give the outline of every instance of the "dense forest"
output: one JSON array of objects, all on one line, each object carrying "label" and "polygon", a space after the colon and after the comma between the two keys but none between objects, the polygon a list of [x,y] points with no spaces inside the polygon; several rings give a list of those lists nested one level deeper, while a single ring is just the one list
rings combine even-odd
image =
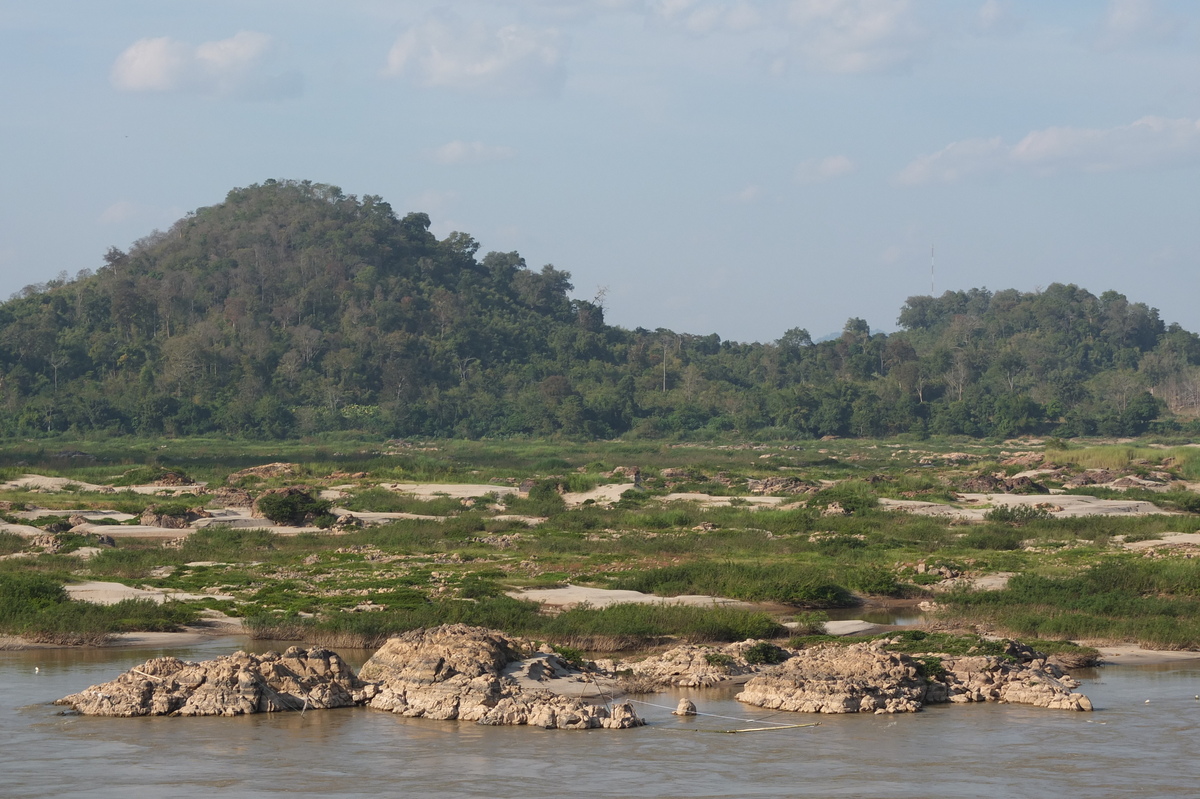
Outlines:
[{"label": "dense forest", "polygon": [[617,435],[700,437],[728,434],[787,437],[955,434],[998,437],[1026,433],[1127,435],[1200,429],[1200,336],[1161,321],[1157,311],[1109,290],[1097,297],[1078,286],[1057,284],[1035,293],[981,289],[909,298],[899,312],[900,333],[872,334],[866,321],[850,318],[839,338],[814,343],[806,329],[793,328],[771,343],[743,343],[661,329],[624,329],[606,324],[600,303],[571,298],[570,274],[551,265],[530,270],[517,252],[479,254],[477,241],[460,232],[438,241],[425,214],[398,215],[378,196],[348,197],[337,187],[303,181],[271,181],[230,192],[223,203],[199,210],[122,250],[111,248],[99,269],[29,287],[0,307],[0,436],[38,436],[64,431],[180,435],[211,433],[278,438],[349,428],[387,436]]}]

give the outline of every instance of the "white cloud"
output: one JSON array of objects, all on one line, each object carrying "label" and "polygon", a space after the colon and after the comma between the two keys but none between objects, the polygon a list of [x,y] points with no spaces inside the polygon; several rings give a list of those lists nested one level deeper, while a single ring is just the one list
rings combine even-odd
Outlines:
[{"label": "white cloud", "polygon": [[1133,45],[1161,43],[1175,37],[1181,24],[1162,12],[1154,0],[1110,0],[1103,22],[1099,44],[1106,49]]},{"label": "white cloud", "polygon": [[439,190],[431,189],[423,192],[412,199],[410,203],[410,208],[432,214],[444,213],[450,205],[458,199],[458,193],[451,190]]},{"label": "white cloud", "polygon": [[917,23],[908,0],[793,0],[788,11],[788,17],[794,29],[795,47],[809,66],[819,70],[840,73],[860,73],[888,71],[908,66],[916,57],[918,48],[926,38],[926,34]]},{"label": "white cloud", "polygon": [[693,34],[704,34],[722,31],[740,32],[759,27],[766,21],[769,4],[753,4],[744,0],[732,3],[715,0],[655,0],[651,4],[651,12],[658,20]]},{"label": "white cloud", "polygon": [[886,71],[905,67],[915,59],[918,50],[928,37],[917,22],[910,0],[775,0],[771,2],[740,0],[651,0],[648,6],[649,14],[659,22],[695,35],[727,33],[757,32],[786,37],[789,43],[783,56],[774,45],[775,57],[768,62],[769,72],[780,73],[792,62],[799,61],[810,70],[840,73],[862,73]]},{"label": "white cloud", "polygon": [[242,31],[227,39],[202,43],[195,46],[168,37],[146,38],[137,41],[118,56],[109,76],[117,89],[134,92],[186,92],[237,96],[247,99],[275,99],[298,95],[302,90],[302,80],[297,73],[269,74],[265,71],[267,58],[274,45],[271,37],[257,32]]},{"label": "white cloud", "polygon": [[855,170],[856,164],[849,158],[843,155],[833,155],[826,158],[806,161],[801,163],[796,170],[796,181],[806,184],[822,182],[849,174]]},{"label": "white cloud", "polygon": [[126,200],[122,200],[114,203],[107,207],[98,218],[98,221],[103,224],[113,224],[120,223],[140,215],[142,209],[136,204]]},{"label": "white cloud", "polygon": [[965,140],[953,143],[935,153],[917,158],[898,174],[896,182],[911,185],[935,182],[953,182],[973,175],[1006,171],[1027,170],[1039,174],[1051,174],[1064,171],[1095,173],[1144,168],[1151,168],[1200,160],[1200,120],[1146,117],[1128,125],[1100,129],[1053,127],[1031,132],[1014,145],[1005,144],[1000,138]]},{"label": "white cloud", "polygon": [[481,142],[452,141],[435,149],[432,154],[433,160],[437,163],[445,165],[459,165],[491,162],[513,158],[516,154],[515,150],[511,147],[487,145]]},{"label": "white cloud", "polygon": [[517,25],[490,28],[479,22],[467,23],[449,15],[441,15],[403,33],[389,50],[385,74],[410,79],[420,86],[458,89],[505,95],[535,95],[556,93],[564,79],[564,46],[561,35],[555,30],[538,30]]},{"label": "white cloud", "polygon": [[97,222],[104,225],[115,225],[130,224],[150,227],[157,226],[169,226],[184,215],[184,211],[176,207],[160,207],[138,203],[127,200],[119,200],[112,203],[103,210],[97,218]]},{"label": "white cloud", "polygon": [[758,199],[762,194],[762,190],[761,186],[755,184],[751,184],[746,186],[733,196],[733,201],[742,204],[747,204],[752,203]]},{"label": "white cloud", "polygon": [[1010,7],[1009,3],[998,0],[986,0],[976,13],[975,24],[976,31],[982,34],[992,36],[1007,36],[1017,33],[1024,25],[1023,20],[1016,16]]}]

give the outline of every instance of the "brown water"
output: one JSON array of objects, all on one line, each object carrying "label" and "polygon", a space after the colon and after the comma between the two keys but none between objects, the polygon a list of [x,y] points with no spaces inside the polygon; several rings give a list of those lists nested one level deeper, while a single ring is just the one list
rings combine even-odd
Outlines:
[{"label": "brown water", "polygon": [[[472,797],[804,797],[1143,797],[1200,795],[1200,688],[1200,664],[1145,667],[1110,667],[1084,675],[1085,689],[1098,708],[1092,715],[999,705],[937,707],[913,715],[809,717],[754,709],[732,700],[733,691],[675,691],[647,697],[639,708],[651,726],[631,731],[549,731],[408,719],[366,709],[262,715],[238,718],[110,719],[65,715],[49,701],[110,678],[149,657],[170,653],[195,661],[246,646],[245,639],[222,639],[183,649],[0,651],[0,796],[5,797],[253,797],[291,794],[331,797],[419,796]],[[819,727],[732,735],[697,732],[820,720]],[[668,712],[685,693],[705,712],[733,718],[676,719]]]}]

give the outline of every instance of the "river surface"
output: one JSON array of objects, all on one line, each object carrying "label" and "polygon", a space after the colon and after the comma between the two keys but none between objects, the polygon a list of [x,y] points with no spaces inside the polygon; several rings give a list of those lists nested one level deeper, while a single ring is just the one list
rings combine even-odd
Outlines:
[{"label": "river surface", "polygon": [[[50,701],[111,678],[148,658],[168,653],[196,661],[251,646],[244,638],[224,638],[182,648],[0,651],[0,797],[259,797],[288,795],[334,797],[421,796],[456,797],[778,797],[1121,797],[1200,796],[1200,675],[1200,661],[1154,666],[1113,666],[1080,674],[1097,711],[1089,714],[1004,705],[942,706],[906,716],[803,716],[751,708],[732,700],[735,690],[673,691],[645,697],[638,707],[650,726],[628,731],[552,731],[409,719],[363,708],[228,718],[93,718],[65,714]],[[710,731],[816,721],[820,726],[729,735]],[[679,720],[669,712],[685,694],[708,716]]]}]

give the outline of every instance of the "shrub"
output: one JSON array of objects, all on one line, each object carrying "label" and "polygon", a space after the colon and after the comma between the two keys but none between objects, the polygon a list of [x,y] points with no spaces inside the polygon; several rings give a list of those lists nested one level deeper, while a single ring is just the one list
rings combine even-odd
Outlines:
[{"label": "shrub", "polygon": [[914,658],[920,665],[920,671],[923,677],[928,681],[932,681],[944,677],[946,673],[942,659],[938,657],[930,655]]},{"label": "shrub", "polygon": [[751,665],[772,665],[781,663],[790,656],[786,651],[766,641],[761,641],[745,651],[744,656],[747,663]]},{"label": "shrub", "polygon": [[984,519],[988,521],[1014,524],[1019,525],[1034,521],[1049,519],[1051,515],[1048,510],[1031,505],[1010,505],[996,507],[984,513]]},{"label": "shrub", "polygon": [[812,611],[796,614],[793,618],[794,625],[793,632],[796,636],[815,635],[820,635],[824,633],[825,625],[829,620],[828,614],[822,611]]},{"label": "shrub", "polygon": [[307,521],[319,522],[324,517],[330,517],[331,502],[317,499],[305,491],[292,490],[284,493],[268,493],[259,498],[257,506],[264,516],[275,523],[296,526],[302,525]]},{"label": "shrub", "polygon": [[732,657],[726,654],[717,652],[714,652],[705,654],[705,661],[710,665],[722,668],[727,668],[733,665],[734,661]]},{"label": "shrub", "polygon": [[586,660],[582,651],[574,647],[559,644],[555,644],[553,648],[556,654],[572,667],[579,669],[584,667]]}]

